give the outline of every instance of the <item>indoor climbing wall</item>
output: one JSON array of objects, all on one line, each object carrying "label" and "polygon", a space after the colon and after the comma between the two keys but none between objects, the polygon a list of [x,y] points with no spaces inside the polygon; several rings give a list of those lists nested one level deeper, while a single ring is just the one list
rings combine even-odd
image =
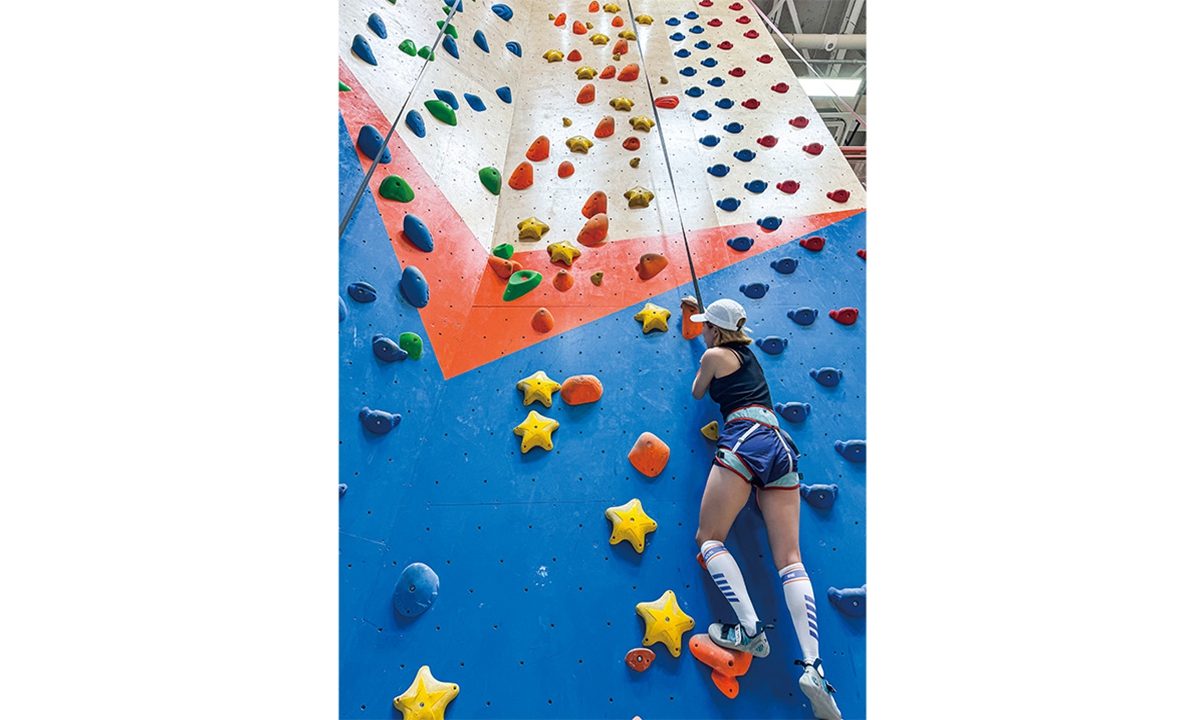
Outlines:
[{"label": "indoor climbing wall", "polygon": [[[704,341],[684,338],[678,301],[693,292],[683,228],[705,301],[731,296],[745,306],[780,415],[802,452],[801,550],[817,596],[822,655],[845,718],[865,717],[865,195],[749,3],[727,2],[472,2],[348,0],[342,4],[339,70],[341,211],[345,213],[382,143],[386,149],[340,241],[340,705],[343,718],[401,718],[393,702],[434,704],[449,718],[805,717],[808,703],[797,685],[799,651],[753,497],[726,542],[739,561],[760,616],[774,625],[771,654],[741,669],[733,699],[687,646],[711,622],[734,615],[696,559],[695,531],[700,497],[715,446],[700,430],[719,417],[714,402],[689,395]],[[645,432],[670,448],[664,467],[628,455]],[[656,655],[647,667],[625,657],[644,643]]]}]

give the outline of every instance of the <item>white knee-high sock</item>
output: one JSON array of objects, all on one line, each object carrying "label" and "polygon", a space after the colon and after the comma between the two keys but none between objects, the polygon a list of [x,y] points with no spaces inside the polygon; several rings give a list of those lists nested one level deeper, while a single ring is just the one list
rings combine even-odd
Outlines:
[{"label": "white knee-high sock", "polygon": [[720,541],[707,541],[700,546],[705,565],[716,584],[733,608],[746,635],[753,636],[756,632],[756,627],[759,620],[748,595],[742,575],[736,561]]},{"label": "white knee-high sock", "polygon": [[805,663],[810,663],[819,657],[819,638],[817,626],[816,609],[812,586],[802,562],[797,562],[778,571],[783,585],[785,599],[799,642]]}]

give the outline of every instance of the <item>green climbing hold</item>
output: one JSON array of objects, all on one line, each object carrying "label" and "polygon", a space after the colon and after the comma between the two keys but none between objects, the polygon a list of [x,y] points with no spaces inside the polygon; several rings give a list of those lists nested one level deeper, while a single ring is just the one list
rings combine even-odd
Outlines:
[{"label": "green climbing hold", "polygon": [[400,348],[408,353],[408,359],[416,360],[420,359],[422,353],[423,345],[421,338],[413,332],[405,332],[400,334],[398,341]]},{"label": "green climbing hold", "polygon": [[339,82],[339,92],[344,92],[352,90],[349,86],[344,83],[340,81]]},{"label": "green climbing hold", "polygon": [[417,52],[417,49],[414,42],[410,39],[406,39],[399,45],[399,49],[403,52],[411,56],[416,56]]},{"label": "green climbing hold", "polygon": [[452,108],[441,100],[430,100],[423,103],[432,116],[451,126],[457,126],[457,121],[456,114]]},{"label": "green climbing hold", "polygon": [[480,181],[488,191],[495,195],[499,195],[501,188],[501,178],[498,169],[489,166],[480,169],[479,174]]},{"label": "green climbing hold", "polygon": [[515,251],[515,249],[513,245],[509,243],[504,243],[493,249],[492,254],[503,259],[511,259]]},{"label": "green climbing hold", "polygon": [[528,270],[521,270],[511,275],[504,291],[502,299],[505,301],[510,301],[519,298],[533,290],[542,281],[542,275],[536,271]]},{"label": "green climbing hold", "polygon": [[[445,34],[449,35],[457,39],[459,38],[456,28],[451,24],[445,27]],[[446,25],[445,21],[437,21],[437,25],[441,30],[445,24]]]},{"label": "green climbing hold", "polygon": [[449,6],[445,6],[441,8],[443,9],[444,14],[449,15],[451,11],[451,9]]},{"label": "green climbing hold", "polygon": [[415,195],[414,191],[404,179],[395,175],[389,175],[381,183],[379,189],[379,195],[387,199],[400,201],[406,203],[414,199]]},{"label": "green climbing hold", "polygon": [[423,46],[417,53],[421,58],[429,60],[431,62],[435,60],[429,46]]}]

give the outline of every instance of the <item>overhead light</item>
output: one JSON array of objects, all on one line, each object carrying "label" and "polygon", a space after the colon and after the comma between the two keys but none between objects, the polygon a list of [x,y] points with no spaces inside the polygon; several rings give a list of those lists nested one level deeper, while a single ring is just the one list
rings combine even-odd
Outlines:
[{"label": "overhead light", "polygon": [[842,97],[853,97],[857,94],[863,78],[798,78],[800,86],[809,97],[832,97],[836,95]]}]

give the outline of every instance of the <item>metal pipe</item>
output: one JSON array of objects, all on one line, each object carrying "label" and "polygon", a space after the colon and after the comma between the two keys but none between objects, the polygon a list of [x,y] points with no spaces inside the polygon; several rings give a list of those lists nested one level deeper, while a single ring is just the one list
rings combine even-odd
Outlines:
[{"label": "metal pipe", "polygon": [[[808,63],[817,64],[833,64],[835,63],[849,65],[861,65],[865,66],[867,62],[866,60],[849,60],[827,59],[809,59]],[[802,63],[801,59],[794,57],[787,58],[788,62]]]},{"label": "metal pipe", "polygon": [[[830,35],[811,33],[803,33],[801,34],[785,34],[781,36],[798,49],[813,49],[831,52],[838,49],[866,51],[866,34]],[[775,36],[776,42],[782,46],[782,42],[779,36]]]}]

